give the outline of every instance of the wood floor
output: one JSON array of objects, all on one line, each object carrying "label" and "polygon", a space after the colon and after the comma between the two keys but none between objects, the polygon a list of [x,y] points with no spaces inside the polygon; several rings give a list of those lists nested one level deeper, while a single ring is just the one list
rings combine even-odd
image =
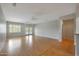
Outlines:
[{"label": "wood floor", "polygon": [[74,42],[75,41],[66,39],[61,42],[60,42],[57,40],[48,38],[35,36],[30,35],[28,36],[24,36],[20,37],[10,38],[7,40],[5,45],[3,49],[0,53],[0,55],[9,56],[74,56],[75,54]]}]

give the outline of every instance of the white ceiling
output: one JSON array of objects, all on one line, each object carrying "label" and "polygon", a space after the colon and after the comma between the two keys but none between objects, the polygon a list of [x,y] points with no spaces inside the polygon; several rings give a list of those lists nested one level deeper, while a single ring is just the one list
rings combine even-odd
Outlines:
[{"label": "white ceiling", "polygon": [[48,3],[50,4],[46,3],[41,4],[39,3],[17,3],[16,6],[12,6],[14,5],[12,3],[8,3],[4,4],[5,3],[1,4],[2,9],[5,17],[7,21],[21,22],[24,23],[36,23],[34,24],[39,23],[49,21],[58,19],[62,16],[70,14],[75,13],[76,5],[77,4],[69,3],[70,4],[66,3],[62,3],[64,4],[59,3],[55,4],[57,3]]}]

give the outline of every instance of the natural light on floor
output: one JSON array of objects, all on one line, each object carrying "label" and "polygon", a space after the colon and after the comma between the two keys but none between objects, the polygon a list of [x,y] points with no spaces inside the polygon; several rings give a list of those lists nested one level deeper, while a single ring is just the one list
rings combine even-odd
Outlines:
[{"label": "natural light on floor", "polygon": [[28,42],[29,45],[32,45],[32,35],[28,35],[30,36],[26,36],[26,44]]},{"label": "natural light on floor", "polygon": [[21,46],[21,39],[10,39],[8,43],[9,50],[12,51],[13,51]]}]

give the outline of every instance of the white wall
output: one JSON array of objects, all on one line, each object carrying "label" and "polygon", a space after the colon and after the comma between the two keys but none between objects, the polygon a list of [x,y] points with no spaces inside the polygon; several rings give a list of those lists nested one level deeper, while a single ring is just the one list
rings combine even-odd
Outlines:
[{"label": "white wall", "polygon": [[79,34],[79,4],[77,5],[76,14],[76,34]]},{"label": "white wall", "polygon": [[75,38],[76,36],[76,46],[75,49],[76,47],[76,52],[79,57],[79,4],[77,4],[76,13],[76,33]]},{"label": "white wall", "polygon": [[46,37],[55,39],[60,40],[61,40],[61,30],[62,32],[61,28],[61,24],[60,20],[56,20],[48,22],[39,24],[38,23],[35,27],[35,35],[38,36]]},{"label": "white wall", "polygon": [[0,51],[3,47],[6,39],[6,27],[5,18],[2,11],[1,6],[0,7]]}]

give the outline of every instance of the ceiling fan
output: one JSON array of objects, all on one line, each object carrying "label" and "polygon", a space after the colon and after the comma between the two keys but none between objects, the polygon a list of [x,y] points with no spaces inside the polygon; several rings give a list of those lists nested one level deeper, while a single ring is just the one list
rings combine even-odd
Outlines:
[{"label": "ceiling fan", "polygon": [[12,6],[15,7],[16,7],[16,3],[12,3]]},{"label": "ceiling fan", "polygon": [[39,18],[33,17],[32,16],[31,20],[37,20]]}]

